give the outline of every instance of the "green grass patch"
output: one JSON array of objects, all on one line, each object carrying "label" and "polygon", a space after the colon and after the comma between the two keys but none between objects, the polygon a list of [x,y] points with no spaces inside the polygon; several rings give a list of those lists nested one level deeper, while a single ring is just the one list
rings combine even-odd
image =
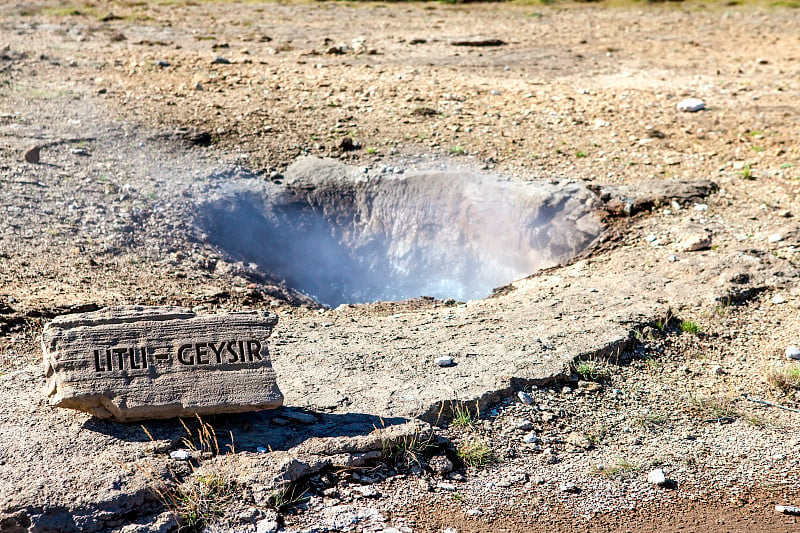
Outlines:
[{"label": "green grass patch", "polygon": [[473,437],[460,444],[456,451],[457,455],[468,467],[475,468],[483,467],[496,461],[495,457],[492,450],[488,445],[484,438]]},{"label": "green grass patch", "polygon": [[591,360],[585,360],[575,363],[573,367],[575,372],[583,378],[587,380],[594,381],[608,378],[610,374],[608,363],[603,361]]},{"label": "green grass patch", "polygon": [[682,332],[691,334],[695,335],[701,332],[701,327],[695,322],[687,320],[682,320],[680,326]]},{"label": "green grass patch", "polygon": [[469,407],[459,402],[453,404],[453,418],[450,424],[455,427],[470,428],[474,426],[477,421],[479,416],[477,413],[473,414]]}]

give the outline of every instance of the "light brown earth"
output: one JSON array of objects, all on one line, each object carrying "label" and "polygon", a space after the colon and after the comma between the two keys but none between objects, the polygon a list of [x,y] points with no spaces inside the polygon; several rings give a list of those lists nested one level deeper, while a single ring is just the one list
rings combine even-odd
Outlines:
[{"label": "light brown earth", "polygon": [[[587,5],[100,2],[85,3],[32,2],[0,6],[0,372],[4,389],[0,409],[0,473],[0,528],[11,529],[7,509],[79,509],[102,529],[158,514],[158,502],[143,496],[148,480],[119,473],[147,456],[163,474],[167,450],[180,446],[180,426],[158,426],[167,447],[153,453],[137,427],[106,427],[82,415],[37,404],[40,327],[52,315],[112,304],[170,304],[210,311],[268,307],[281,316],[272,355],[286,402],[324,420],[324,433],[244,417],[212,422],[241,443],[233,460],[251,476],[238,479],[257,518],[267,505],[259,491],[257,445],[299,446],[305,435],[354,436],[384,416],[436,418],[437,401],[479,401],[482,419],[464,428],[443,421],[436,431],[452,459],[460,445],[478,439],[497,461],[477,468],[460,468],[455,479],[388,462],[316,475],[305,508],[280,507],[285,528],[341,527],[331,516],[359,507],[382,513],[385,521],[363,518],[347,527],[369,530],[409,526],[415,531],[630,530],[792,531],[797,517],[775,515],[774,504],[800,504],[799,413],[749,401],[754,398],[798,409],[798,366],[784,357],[785,347],[800,342],[797,280],[800,93],[800,12],[789,7],[754,4]],[[618,220],[588,258],[515,283],[503,296],[464,304],[421,300],[322,311],[256,268],[224,255],[196,226],[192,215],[222,182],[276,181],[297,156],[311,154],[375,169],[412,160],[489,170],[517,179],[580,180],[599,187],[630,187],[631,196],[647,195],[646,180],[711,179],[721,188],[714,195]],[[579,382],[567,365],[578,356],[593,356],[606,375]],[[135,495],[102,518],[96,496],[111,486]],[[710,250],[677,253],[673,246],[697,228],[713,238]],[[709,109],[693,114],[678,112],[676,103],[686,97],[702,98]],[[654,488],[645,481],[648,470],[663,467],[673,488]],[[442,352],[462,358],[450,375],[430,364]],[[235,506],[218,527],[253,528]],[[528,419],[542,442],[525,445],[517,420]],[[207,133],[212,145],[200,148],[177,129]],[[501,46],[454,46],[473,39],[502,39]],[[533,407],[514,400],[518,389],[532,392]],[[698,323],[700,333],[680,333],[680,320]],[[38,164],[24,161],[24,152],[41,145]],[[362,148],[342,152],[343,138],[352,137]],[[469,356],[494,358],[491,371]],[[563,483],[575,483],[578,493],[561,492]],[[107,469],[87,483],[83,473]]]}]

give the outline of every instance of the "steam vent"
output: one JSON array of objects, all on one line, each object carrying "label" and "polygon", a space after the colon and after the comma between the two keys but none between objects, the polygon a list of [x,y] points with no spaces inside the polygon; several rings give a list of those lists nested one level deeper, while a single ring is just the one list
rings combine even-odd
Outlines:
[{"label": "steam vent", "polygon": [[582,251],[597,237],[602,227],[596,212],[600,203],[592,192],[576,183],[510,181],[472,171],[434,170],[378,173],[344,165],[337,161],[306,157],[290,166],[281,185],[250,180],[226,184],[202,207],[200,223],[211,241],[235,259],[258,265],[265,272],[286,281],[289,286],[326,305],[397,300],[422,296],[465,300],[487,297],[492,289],[564,261]]}]

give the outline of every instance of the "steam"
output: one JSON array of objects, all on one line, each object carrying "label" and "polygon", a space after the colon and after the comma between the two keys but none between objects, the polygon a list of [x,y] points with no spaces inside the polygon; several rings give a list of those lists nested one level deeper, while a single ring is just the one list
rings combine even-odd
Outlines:
[{"label": "steam", "polygon": [[586,247],[599,233],[601,227],[593,212],[597,201],[591,192],[575,184],[557,185],[505,180],[472,172],[422,171],[396,175],[367,174],[333,161],[307,158],[299,160],[287,171],[285,187],[250,182],[232,183],[203,206],[201,223],[212,241],[235,259],[256,263],[267,272],[284,279],[291,286],[330,306],[382,300],[399,300],[423,295],[461,300],[486,297],[494,288],[571,257]]}]

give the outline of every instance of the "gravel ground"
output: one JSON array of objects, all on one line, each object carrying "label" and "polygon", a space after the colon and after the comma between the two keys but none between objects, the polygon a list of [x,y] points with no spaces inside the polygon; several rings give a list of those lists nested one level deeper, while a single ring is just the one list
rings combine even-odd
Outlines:
[{"label": "gravel ground", "polygon": [[[65,5],[45,1],[0,6],[0,372],[8,373],[38,362],[40,326],[56,314],[116,303],[187,305],[205,311],[269,306],[288,324],[328,316],[374,327],[380,317],[438,311],[452,304],[420,300],[325,311],[268,273],[232,259],[208,242],[192,221],[199,199],[232,180],[277,180],[298,155],[321,155],[376,169],[426,157],[524,179],[578,179],[600,186],[634,186],[649,179],[712,179],[721,190],[698,205],[666,206],[614,223],[617,232],[584,263],[596,279],[660,277],[696,290],[665,290],[649,325],[639,324],[632,346],[611,359],[595,358],[564,380],[530,390],[531,405],[509,397],[456,424],[445,421],[435,431],[437,445],[390,461],[311,478],[309,500],[282,508],[277,520],[286,530],[405,530],[422,531],[621,530],[793,530],[797,518],[775,514],[774,504],[800,504],[797,413],[751,400],[763,400],[798,409],[798,366],[783,355],[786,347],[800,342],[795,268],[798,248],[798,145],[797,10],[760,4],[651,6],[368,4],[137,3],[104,1]],[[708,250],[696,252],[675,251],[689,222],[713,239]],[[473,454],[490,453],[485,465],[464,466],[457,450],[471,442]],[[675,107],[685,96],[705,99],[706,111],[684,114]],[[670,481],[664,488],[647,483],[647,474],[660,467]],[[256,521],[232,514],[229,527],[254,530]],[[39,145],[39,164],[24,161],[24,153]],[[435,473],[447,465],[440,455],[455,463],[455,473]],[[753,280],[743,283],[741,270],[751,264]],[[552,274],[569,277],[573,264]],[[718,294],[719,286],[747,289]]]}]

